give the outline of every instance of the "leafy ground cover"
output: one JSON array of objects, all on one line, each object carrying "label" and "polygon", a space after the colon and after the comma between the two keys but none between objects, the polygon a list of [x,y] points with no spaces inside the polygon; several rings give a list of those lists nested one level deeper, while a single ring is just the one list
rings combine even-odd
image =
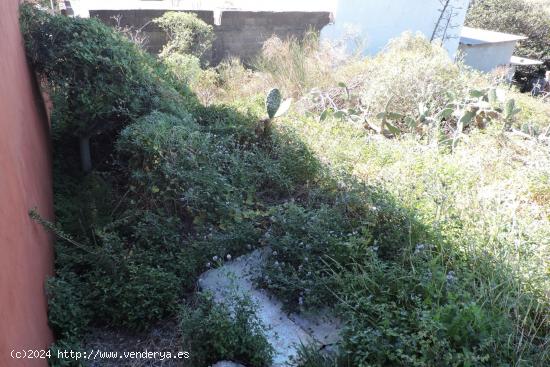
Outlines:
[{"label": "leafy ground cover", "polygon": [[[304,42],[272,40],[252,72],[233,59],[215,68],[199,69],[196,61],[188,71],[174,48],[163,64],[99,22],[47,15],[27,6],[21,12],[29,60],[46,81],[54,102],[53,125],[56,223],[42,223],[56,232],[56,275],[48,282],[50,323],[59,340],[54,348],[78,348],[90,329],[124,330],[129,333],[152,329],[161,320],[178,319],[181,348],[191,348],[197,367],[227,358],[253,366],[268,365],[272,351],[263,336],[263,327],[254,316],[254,305],[241,298],[233,305],[218,305],[206,296],[193,294],[199,273],[258,247],[270,246],[270,257],[256,281],[283,301],[289,310],[334,307],[346,322],[339,354],[328,355],[306,346],[302,352],[303,366],[544,366],[549,359],[549,341],[550,161],[546,105],[510,91],[502,100],[491,80],[450,62],[439,48],[416,36],[406,35],[392,43],[384,53],[372,59],[341,58],[309,37]],[[264,93],[275,85],[297,100],[290,115],[266,121]],[[92,172],[81,173],[81,138],[89,138]],[[320,85],[312,84],[319,70],[333,70],[333,77]],[[56,360],[51,365],[75,365],[76,361]],[[281,57],[276,52],[286,52],[293,57]]]}]

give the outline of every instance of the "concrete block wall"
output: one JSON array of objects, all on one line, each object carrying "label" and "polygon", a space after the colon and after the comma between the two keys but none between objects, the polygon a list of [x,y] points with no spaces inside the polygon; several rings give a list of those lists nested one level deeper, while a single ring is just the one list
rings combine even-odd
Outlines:
[{"label": "concrete block wall", "polygon": [[[300,38],[310,29],[319,32],[325,25],[329,24],[331,16],[329,12],[263,12],[241,11],[224,11],[221,15],[221,24],[214,25],[214,11],[191,11],[208,24],[213,25],[216,38],[213,46],[211,62],[215,65],[227,57],[232,56],[240,57],[244,62],[250,62],[260,52],[264,42],[274,34],[283,39],[292,36]],[[116,25],[115,17],[120,16],[120,26],[127,26],[136,29],[142,29],[148,39],[146,50],[156,55],[166,42],[166,36],[159,27],[152,23],[153,19],[161,16],[166,10],[90,10],[90,16],[95,17],[107,24],[112,26]]]},{"label": "concrete block wall", "polygon": [[282,39],[289,37],[301,38],[310,29],[318,32],[330,22],[330,12],[259,12],[227,11],[222,13],[221,25],[216,27],[216,42],[214,48],[213,62],[216,63],[229,56],[238,56],[246,62],[251,60],[260,52],[264,42],[272,36],[275,35]]}]

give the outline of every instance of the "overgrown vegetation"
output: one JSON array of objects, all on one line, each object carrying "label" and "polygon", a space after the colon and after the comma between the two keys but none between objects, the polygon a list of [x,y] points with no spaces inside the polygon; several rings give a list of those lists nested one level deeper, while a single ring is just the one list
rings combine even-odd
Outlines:
[{"label": "overgrown vegetation", "polygon": [[[545,366],[549,359],[549,298],[548,257],[550,249],[548,122],[539,101],[519,98],[512,91],[502,100],[488,79],[450,63],[441,49],[416,36],[404,35],[376,58],[344,60],[333,65],[318,55],[326,51],[314,41],[278,40],[276,50],[287,50],[292,57],[263,58],[261,71],[253,72],[230,60],[213,70],[202,70],[216,80],[192,83],[196,95],[187,91],[185,70],[181,74],[142,53],[131,43],[95,21],[61,18],[23,7],[22,21],[29,57],[34,67],[47,81],[54,103],[53,124],[55,155],[56,224],[43,223],[57,233],[55,277],[48,282],[50,322],[62,348],[77,345],[90,326],[143,330],[166,317],[180,318],[183,348],[189,348],[198,367],[226,358],[254,366],[266,366],[273,353],[264,336],[265,329],[254,315],[255,306],[244,298],[224,307],[205,295],[190,296],[198,276],[210,265],[261,247],[270,250],[266,265],[256,281],[283,301],[288,310],[333,307],[345,323],[338,355],[325,355],[308,345],[301,351],[303,366]],[[79,170],[79,146],[71,141],[82,120],[87,126],[97,118],[96,108],[113,129],[103,129],[90,140],[95,165],[88,175]],[[294,112],[270,122],[266,130],[264,92],[274,87],[299,99]],[[333,79],[317,84],[318,70],[332,70]],[[72,33],[86,32],[87,43],[73,43]],[[68,99],[68,93],[79,94],[83,82],[80,104]],[[51,38],[72,40],[43,48]],[[390,134],[375,134],[371,125],[388,130]],[[71,67],[70,71],[59,71],[59,59]],[[114,61],[106,51],[123,50]],[[519,101],[509,109],[510,96]],[[101,88],[112,88],[100,99]],[[231,106],[213,103],[232,100]],[[67,111],[78,107],[79,116]]]},{"label": "overgrown vegetation", "polygon": [[188,94],[184,87],[177,87],[166,70],[151,57],[137,49],[135,45],[118,33],[113,31],[95,19],[89,20],[59,16],[51,16],[45,12],[37,11],[26,5],[23,10],[22,32],[26,35],[27,54],[37,73],[45,76],[55,107],[55,119],[54,134],[67,138],[71,136],[80,141],[83,169],[88,172],[92,167],[90,152],[90,140],[95,140],[96,154],[102,157],[108,153],[113,141],[107,141],[104,148],[100,143],[103,138],[119,130],[135,118],[155,110],[178,114],[185,108],[178,93]]},{"label": "overgrown vegetation", "polygon": [[[56,232],[60,237],[56,245],[56,277],[49,282],[50,320],[62,346],[78,340],[90,324],[141,330],[166,317],[174,316],[184,293],[193,289],[197,278],[212,257],[244,253],[250,244],[256,246],[265,220],[266,202],[286,197],[305,183],[303,173],[309,171],[296,166],[303,162],[303,149],[297,144],[284,149],[265,144],[255,131],[257,119],[229,107],[202,108],[185,87],[177,84],[163,65],[143,53],[134,45],[95,20],[73,19],[46,14],[24,5],[21,18],[30,60],[37,72],[48,81],[48,90],[54,102],[52,125],[55,153]],[[93,122],[95,118],[104,120],[113,128],[103,130],[91,140],[91,149],[98,162],[90,174],[81,174],[78,145],[70,142],[82,122]],[[54,42],[48,47],[50,40],[74,39],[75,32],[86,33],[86,43]],[[124,50],[119,53],[107,54],[113,50]],[[68,94],[79,96],[75,102]]]},{"label": "overgrown vegetation", "polygon": [[[492,89],[490,80],[451,64],[441,51],[416,37],[405,35],[377,57],[342,67],[362,70],[338,86],[313,91],[302,100],[301,113],[280,123],[287,129],[292,128],[323,162],[330,162],[330,173],[342,196],[328,206],[289,204],[274,215],[266,239],[272,251],[264,274],[257,280],[293,308],[315,308],[336,302],[347,323],[344,333],[343,354],[337,358],[305,353],[306,366],[314,360],[327,365],[544,365],[549,357],[546,348],[549,333],[547,260],[550,228],[546,205],[532,200],[545,194],[529,194],[525,189],[529,184],[533,192],[544,193],[541,177],[535,174],[536,186],[526,179],[547,164],[548,122],[545,116],[533,111],[546,111],[543,104],[510,91],[502,98],[503,90]],[[388,140],[370,133],[374,121],[385,119],[393,125],[400,139]],[[412,117],[420,129],[408,125],[406,116]],[[414,65],[429,63],[431,68],[409,67],[414,59]],[[399,64],[383,62],[386,58],[405,61]],[[513,99],[518,99],[525,109],[519,111]],[[321,195],[325,204],[331,195],[324,191]],[[503,104],[494,108],[500,98]]]}]

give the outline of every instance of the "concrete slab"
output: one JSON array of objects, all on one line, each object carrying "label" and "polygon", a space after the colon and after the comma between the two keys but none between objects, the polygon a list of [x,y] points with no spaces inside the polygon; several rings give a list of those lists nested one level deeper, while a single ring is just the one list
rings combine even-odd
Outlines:
[{"label": "concrete slab", "polygon": [[343,326],[341,320],[333,316],[328,309],[320,312],[312,313],[292,314],[288,315],[291,320],[312,336],[313,339],[322,347],[337,344],[340,340],[340,332]]},{"label": "concrete slab", "polygon": [[210,270],[202,274],[198,281],[201,289],[211,291],[216,302],[223,302],[232,295],[248,295],[258,306],[257,316],[268,328],[267,337],[275,352],[274,360],[272,367],[292,366],[292,360],[296,357],[298,346],[316,343],[321,346],[334,344],[338,342],[338,334],[341,324],[338,320],[331,317],[328,311],[324,312],[320,315],[312,314],[301,315],[295,314],[289,315],[283,311],[282,303],[264,290],[255,288],[253,281],[254,276],[260,273],[268,250],[255,250],[250,254],[238,258],[225,264],[219,268]]}]

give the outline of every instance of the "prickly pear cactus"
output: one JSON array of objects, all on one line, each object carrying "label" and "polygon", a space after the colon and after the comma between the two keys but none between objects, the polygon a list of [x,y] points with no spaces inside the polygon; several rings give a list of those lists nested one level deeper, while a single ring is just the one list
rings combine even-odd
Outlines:
[{"label": "prickly pear cactus", "polygon": [[281,104],[282,98],[281,92],[276,88],[272,89],[271,89],[267,95],[266,100],[266,108],[269,119],[273,119],[278,111]]},{"label": "prickly pear cactus", "polygon": [[505,112],[505,119],[508,120],[512,119],[517,114],[522,111],[520,109],[516,108],[516,104],[514,99],[510,99],[506,101],[504,112]]}]

